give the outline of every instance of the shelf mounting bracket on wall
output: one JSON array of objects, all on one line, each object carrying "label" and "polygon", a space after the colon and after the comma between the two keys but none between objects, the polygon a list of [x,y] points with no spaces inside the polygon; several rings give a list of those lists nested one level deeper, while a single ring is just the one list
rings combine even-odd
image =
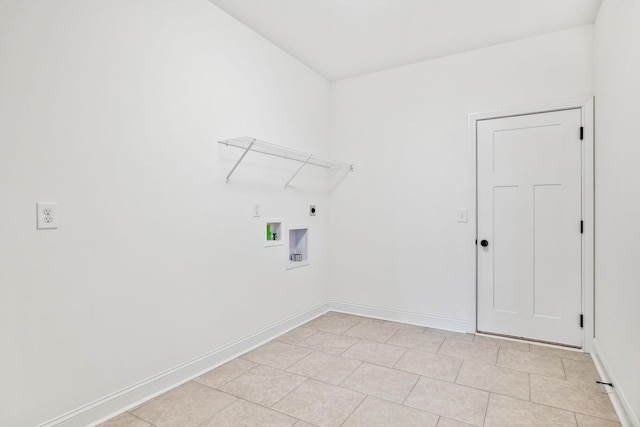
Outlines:
[{"label": "shelf mounting bracket on wall", "polygon": [[313,156],[314,155],[309,155],[309,157],[304,161],[293,175],[287,182],[285,185],[285,189],[288,188],[289,184],[302,169],[305,165],[307,165],[309,161]]},{"label": "shelf mounting bracket on wall", "polygon": [[288,188],[291,182],[306,165],[311,165],[321,167],[328,169],[336,169],[347,168],[353,172],[353,165],[348,163],[338,161],[308,153],[281,146],[249,137],[241,137],[232,139],[217,141],[221,144],[228,146],[232,146],[244,150],[242,154],[226,177],[226,182],[229,182],[230,177],[235,171],[238,166],[243,160],[249,151],[256,152],[299,162],[302,164],[287,182],[284,188]]},{"label": "shelf mounting bracket on wall", "polygon": [[250,151],[252,147],[256,140],[254,138],[249,145],[247,147],[241,156],[237,161],[229,173],[226,178],[226,182],[229,182],[230,177],[249,151]]}]

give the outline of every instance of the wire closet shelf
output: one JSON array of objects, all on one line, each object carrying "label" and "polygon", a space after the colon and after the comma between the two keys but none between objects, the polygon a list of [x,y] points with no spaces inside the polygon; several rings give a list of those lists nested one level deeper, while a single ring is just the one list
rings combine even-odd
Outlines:
[{"label": "wire closet shelf", "polygon": [[297,150],[249,137],[246,136],[237,138],[217,141],[221,144],[238,148],[244,151],[227,176],[226,181],[228,182],[231,176],[249,151],[294,161],[301,163],[301,164],[294,174],[285,185],[285,189],[305,165],[309,165],[331,169],[349,168],[353,172],[353,165],[345,162],[338,161],[321,156]]}]

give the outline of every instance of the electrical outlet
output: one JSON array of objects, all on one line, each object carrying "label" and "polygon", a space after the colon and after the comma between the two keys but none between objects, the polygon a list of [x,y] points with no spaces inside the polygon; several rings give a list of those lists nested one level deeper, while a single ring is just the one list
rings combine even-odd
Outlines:
[{"label": "electrical outlet", "polygon": [[316,210],[316,205],[310,205],[310,216],[316,216],[317,208]]},{"label": "electrical outlet", "polygon": [[253,216],[256,217],[260,217],[261,215],[260,209],[260,205],[258,202],[254,202],[253,209]]},{"label": "electrical outlet", "polygon": [[37,202],[37,229],[58,229],[57,202]]}]

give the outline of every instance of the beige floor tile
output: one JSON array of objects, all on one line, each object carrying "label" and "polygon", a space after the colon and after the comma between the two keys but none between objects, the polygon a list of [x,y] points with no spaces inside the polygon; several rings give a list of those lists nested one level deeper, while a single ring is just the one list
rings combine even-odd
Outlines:
[{"label": "beige floor tile", "polygon": [[445,356],[438,355],[426,352],[422,352],[414,350],[408,350],[393,367],[395,369],[417,374],[450,382],[455,380],[462,364],[462,360]]},{"label": "beige floor tile", "polygon": [[438,420],[438,416],[416,409],[374,397],[368,396],[364,401],[353,413],[341,427],[387,427],[391,426],[414,427],[435,427]]},{"label": "beige floor tile", "polygon": [[353,326],[358,322],[354,317],[333,312],[330,312],[313,320],[303,325],[303,327],[337,334],[341,334]]},{"label": "beige floor tile", "polygon": [[304,357],[311,353],[311,350],[306,349],[279,342],[272,341],[245,354],[241,357],[246,360],[256,363],[270,366],[279,369],[286,369],[291,366]]},{"label": "beige floor tile", "polygon": [[614,421],[619,421],[604,387],[596,385],[593,386],[582,383],[575,383],[560,379],[536,375],[531,375],[531,401],[542,404]]},{"label": "beige floor tile", "polygon": [[438,354],[485,364],[496,365],[499,347],[492,345],[465,341],[447,337],[439,349]]},{"label": "beige floor tile", "polygon": [[210,371],[195,379],[194,381],[214,388],[218,388],[238,377],[258,365],[257,364],[243,359],[238,358],[232,360],[221,366]]},{"label": "beige floor tile", "polygon": [[357,392],[339,387],[326,384],[313,380],[308,380],[274,405],[273,409],[321,427],[330,426],[339,426],[363,400],[365,396]]},{"label": "beige floor tile", "polygon": [[320,352],[314,352],[301,360],[287,370],[290,372],[331,384],[338,385],[354,371],[362,363],[356,360],[340,357]]},{"label": "beige floor tile", "polygon": [[470,341],[470,342],[474,340],[474,335],[465,333],[450,331],[445,330],[426,327],[423,333],[429,334],[447,337],[449,337],[453,339],[457,339],[465,341]]},{"label": "beige floor tile", "polygon": [[577,421],[578,427],[621,427],[621,424],[618,422],[611,421],[589,416],[583,414],[577,413],[575,414]]},{"label": "beige floor tile", "polygon": [[188,382],[154,399],[133,411],[134,415],[158,427],[187,427],[196,426],[208,419],[218,412],[229,406],[238,399],[234,397],[196,382]]},{"label": "beige floor tile", "polygon": [[522,342],[518,341],[513,341],[505,339],[489,337],[480,335],[475,335],[473,342],[476,343],[480,343],[494,345],[498,346],[502,348],[522,351],[526,352],[530,351],[530,347],[529,343]]},{"label": "beige floor tile", "polygon": [[553,356],[515,350],[505,349],[500,348],[499,352],[497,366],[504,367],[530,373],[560,378],[565,378],[564,370],[561,358]]},{"label": "beige floor tile", "polygon": [[410,331],[399,331],[390,338],[386,344],[390,344],[413,349],[427,352],[436,353],[444,341],[445,340],[445,336],[436,335]]},{"label": "beige floor tile", "polygon": [[98,427],[151,427],[151,424],[138,418],[131,414],[126,412],[113,418],[105,423],[100,424]]},{"label": "beige floor tile", "polygon": [[382,328],[379,323],[372,323],[360,322],[355,325],[343,333],[343,335],[373,341],[385,343],[394,333],[395,335],[396,330],[389,328]]},{"label": "beige floor tile", "polygon": [[405,348],[365,340],[361,340],[352,346],[341,355],[343,356],[361,361],[384,366],[391,367],[399,360],[406,350]]},{"label": "beige floor tile", "polygon": [[438,422],[437,427],[471,427],[471,425],[469,424],[450,419],[441,416]]},{"label": "beige floor tile", "polygon": [[358,316],[354,316],[354,319],[358,321],[359,324],[364,324],[374,326],[372,325],[376,325],[380,327],[383,323],[384,321],[380,319],[371,318]]},{"label": "beige floor tile", "polygon": [[465,361],[456,379],[456,383],[524,400],[529,400],[529,374],[524,372],[505,368]]},{"label": "beige floor tile", "polygon": [[359,367],[347,378],[340,385],[343,387],[391,401],[402,403],[406,398],[415,385],[419,378],[418,375],[408,373],[389,368],[364,363]]},{"label": "beige floor tile", "polygon": [[332,333],[319,331],[306,339],[297,344],[298,346],[305,347],[331,354],[337,355],[341,354],[359,340],[357,338],[349,337]]},{"label": "beige floor tile", "polygon": [[404,323],[392,321],[383,321],[380,326],[383,328],[389,328],[402,331],[421,333],[425,331],[425,328],[420,326]]},{"label": "beige floor tile", "polygon": [[563,349],[552,347],[548,347],[540,345],[535,344],[531,344],[530,349],[532,353],[545,355],[550,356],[555,356],[567,359],[570,359],[578,361],[592,361],[590,354],[582,352]]},{"label": "beige floor tile", "polygon": [[316,330],[302,327],[298,327],[276,338],[275,337],[275,341],[277,341],[293,345],[295,345],[317,332]]},{"label": "beige floor tile", "polygon": [[453,419],[477,426],[482,426],[484,419],[489,397],[489,393],[463,386],[425,377],[421,377],[405,402],[406,405],[410,406]]},{"label": "beige floor tile", "polygon": [[291,427],[296,423],[296,419],[286,415],[243,400],[239,400],[217,414],[201,427],[253,427],[257,426],[264,427]]},{"label": "beige floor tile", "polygon": [[544,427],[576,427],[575,415],[571,412],[553,408],[504,396],[492,394],[490,399],[484,426],[487,427],[531,427],[535,426]]},{"label": "beige floor tile", "polygon": [[221,390],[227,393],[267,407],[271,406],[307,379],[305,377],[286,372],[266,366],[258,366],[225,385],[221,387]]},{"label": "beige floor tile", "polygon": [[600,378],[599,374],[593,362],[591,361],[577,361],[570,359],[561,359],[564,367],[567,380],[574,382],[578,382],[595,385]]},{"label": "beige floor tile", "polygon": [[302,420],[298,420],[298,421],[295,425],[294,423],[294,427],[318,427],[313,424],[309,423],[308,423]]}]

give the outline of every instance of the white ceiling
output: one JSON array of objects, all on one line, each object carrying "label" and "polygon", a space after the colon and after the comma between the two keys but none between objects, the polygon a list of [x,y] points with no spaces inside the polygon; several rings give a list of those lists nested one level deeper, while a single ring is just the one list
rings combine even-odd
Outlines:
[{"label": "white ceiling", "polygon": [[593,23],[602,0],[209,0],[222,9],[328,79],[332,81],[537,35]]}]

